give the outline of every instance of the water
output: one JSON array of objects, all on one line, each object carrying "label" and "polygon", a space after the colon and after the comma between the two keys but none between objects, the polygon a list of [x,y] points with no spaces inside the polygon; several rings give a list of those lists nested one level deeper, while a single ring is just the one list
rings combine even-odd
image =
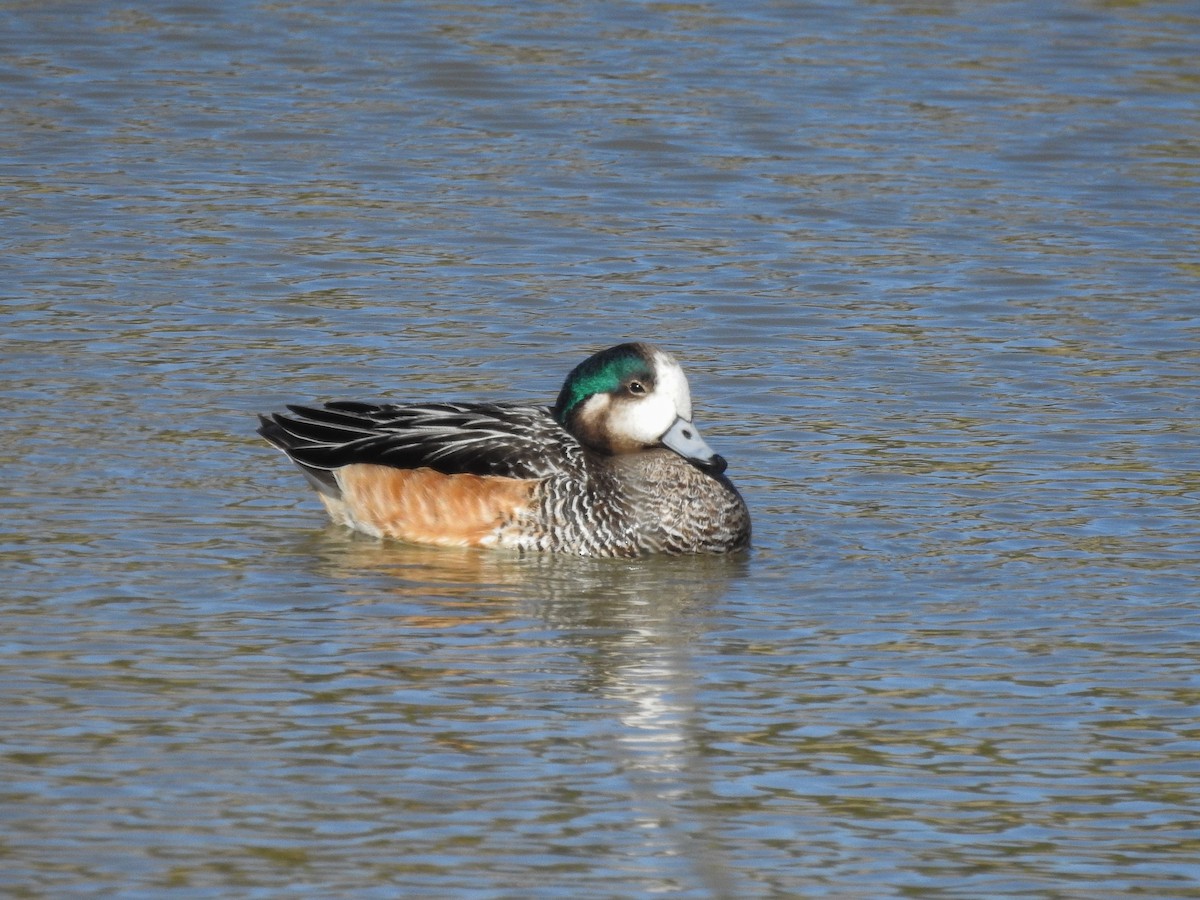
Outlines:
[{"label": "water", "polygon": [[[1189,4],[397,4],[5,4],[0,36],[2,318],[4,639],[0,642],[0,887],[15,897],[775,896],[1200,897],[1197,401],[1200,18]],[[564,373],[593,350],[632,337],[662,342],[686,364],[701,423],[754,512],[755,550],[748,558],[617,562],[431,550],[379,543],[330,528],[300,478],[252,434],[254,413],[309,399],[554,398]]]}]

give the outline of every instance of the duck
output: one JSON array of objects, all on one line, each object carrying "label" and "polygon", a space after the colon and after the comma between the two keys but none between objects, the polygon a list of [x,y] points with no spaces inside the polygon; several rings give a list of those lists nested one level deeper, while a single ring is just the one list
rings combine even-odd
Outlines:
[{"label": "duck", "polygon": [[631,558],[653,554],[733,553],[748,548],[751,534],[750,513],[740,493],[726,476],[727,460],[713,451],[694,424],[689,384],[674,356],[649,343],[631,341],[595,353],[569,372],[552,407],[521,402],[442,402],[405,404],[335,401],[317,405],[287,405],[287,411],[259,416],[258,433],[299,468],[335,523],[369,535],[419,544],[560,553],[591,557]]}]

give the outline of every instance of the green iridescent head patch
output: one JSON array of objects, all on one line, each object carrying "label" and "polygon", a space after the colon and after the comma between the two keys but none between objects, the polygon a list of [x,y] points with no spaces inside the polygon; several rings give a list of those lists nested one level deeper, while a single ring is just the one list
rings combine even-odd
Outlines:
[{"label": "green iridescent head patch", "polygon": [[564,383],[553,410],[555,418],[564,427],[573,411],[592,395],[618,390],[628,379],[637,378],[649,382],[653,380],[654,370],[645,344],[627,343],[597,353],[573,369]]}]

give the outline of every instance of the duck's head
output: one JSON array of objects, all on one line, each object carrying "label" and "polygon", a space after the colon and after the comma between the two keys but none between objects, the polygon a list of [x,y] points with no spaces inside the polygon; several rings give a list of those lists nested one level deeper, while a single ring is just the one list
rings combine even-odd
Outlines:
[{"label": "duck's head", "polygon": [[677,453],[704,471],[718,475],[726,469],[726,461],[707,445],[692,422],[691,398],[686,377],[677,362],[666,352],[645,343],[625,343],[597,353],[576,367],[567,377],[553,410],[556,420],[585,446],[602,453],[618,455],[665,447]]}]

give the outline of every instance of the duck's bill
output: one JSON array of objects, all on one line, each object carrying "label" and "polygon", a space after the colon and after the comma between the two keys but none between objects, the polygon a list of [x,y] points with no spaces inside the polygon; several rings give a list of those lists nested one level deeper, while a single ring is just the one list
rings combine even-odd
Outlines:
[{"label": "duck's bill", "polygon": [[714,474],[720,474],[726,469],[727,464],[725,459],[713,451],[700,435],[693,422],[678,417],[661,439],[662,444],[704,470]]}]

